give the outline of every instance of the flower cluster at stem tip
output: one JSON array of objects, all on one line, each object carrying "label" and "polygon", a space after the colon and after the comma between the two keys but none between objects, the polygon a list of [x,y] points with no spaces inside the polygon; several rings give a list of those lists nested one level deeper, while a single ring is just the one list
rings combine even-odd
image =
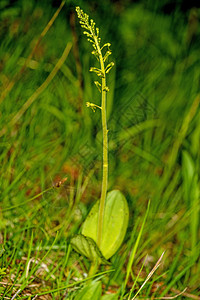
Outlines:
[{"label": "flower cluster at stem tip", "polygon": [[[92,67],[90,69],[91,72],[93,72],[102,79],[105,79],[106,75],[107,74],[108,74],[114,65],[114,62],[110,62],[105,67],[105,62],[106,62],[108,58],[112,53],[110,49],[111,44],[109,43],[104,44],[101,48],[101,45],[100,47],[101,39],[99,36],[99,28],[95,27],[95,23],[91,18],[89,21],[89,16],[85,13],[83,11],[80,7],[76,7],[77,16],[78,16],[81,27],[85,29],[83,32],[87,37],[87,39],[92,45],[94,49],[91,53],[92,53],[100,64],[100,68]],[[100,93],[103,92],[108,92],[109,90],[108,86],[104,85],[98,81],[94,81],[94,82]],[[94,104],[87,102],[86,104],[87,106],[92,108],[93,112],[97,108],[95,107],[102,108]],[[101,50],[105,50],[104,56]]]}]

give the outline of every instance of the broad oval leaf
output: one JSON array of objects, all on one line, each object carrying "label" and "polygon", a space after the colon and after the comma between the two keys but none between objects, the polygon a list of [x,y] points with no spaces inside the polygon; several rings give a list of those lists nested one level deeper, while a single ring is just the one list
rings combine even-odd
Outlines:
[{"label": "broad oval leaf", "polygon": [[76,295],[74,300],[99,300],[101,297],[102,288],[101,283],[100,281],[96,282],[92,282],[81,289],[79,293]]},{"label": "broad oval leaf", "polygon": [[[107,194],[104,215],[104,219],[102,237],[102,241],[100,247],[101,252],[106,259],[109,259],[117,250],[120,246],[124,238],[127,229],[129,216],[129,212],[128,205],[126,199],[123,195],[119,190],[113,190]],[[97,243],[97,231],[98,223],[99,205],[99,201],[97,201],[91,210],[85,221],[83,225],[82,231],[82,235],[90,237]]]},{"label": "broad oval leaf", "polygon": [[85,236],[81,234],[77,234],[72,237],[70,242],[74,250],[80,254],[85,256],[91,260],[92,261],[96,262],[98,261],[103,264],[110,264],[103,256],[96,243],[92,238]]}]

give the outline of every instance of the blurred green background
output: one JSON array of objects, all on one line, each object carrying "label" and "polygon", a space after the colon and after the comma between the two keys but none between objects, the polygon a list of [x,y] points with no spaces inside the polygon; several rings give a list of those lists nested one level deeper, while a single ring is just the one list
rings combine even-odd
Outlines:
[{"label": "blurred green background", "polygon": [[[155,1],[151,0],[131,1],[67,1],[53,24],[42,38],[41,33],[60,5],[61,1],[0,0],[0,116],[1,206],[3,210],[0,216],[1,236],[1,243],[5,243],[8,256],[19,235],[13,236],[14,230],[19,234],[34,226],[34,233],[38,240],[45,240],[45,234],[53,238],[57,229],[61,230],[59,239],[67,238],[77,231],[94,201],[99,198],[101,187],[101,162],[102,158],[101,127],[101,116],[99,111],[94,112],[85,106],[87,101],[100,105],[100,95],[94,83],[95,75],[89,72],[89,67],[98,65],[91,54],[92,48],[83,35],[75,14],[75,6],[79,6],[94,19],[100,30],[102,44],[111,42],[112,58],[116,65],[109,74],[108,83],[110,90],[108,94],[107,111],[109,135],[109,190],[119,188],[127,197],[130,209],[129,229],[124,243],[137,237],[137,226],[142,223],[149,199],[151,202],[150,211],[135,263],[136,267],[147,252],[153,260],[165,250],[164,270],[169,272],[164,282],[172,283],[176,290],[181,290],[188,285],[188,293],[199,295],[199,277],[200,273],[199,258],[200,241],[199,222],[200,113],[199,106],[200,71],[200,1]],[[61,56],[66,45],[72,42],[69,54],[55,76],[43,90],[38,90],[50,74]],[[58,192],[53,189],[33,201],[25,202],[66,176],[68,179]],[[78,196],[84,179],[88,180],[87,189]],[[25,239],[20,251],[22,257],[27,249]],[[31,104],[26,106],[27,100],[35,96]],[[5,242],[12,236],[12,243],[8,246]],[[32,51],[32,56],[27,63],[27,59]],[[71,216],[67,225],[66,217]],[[115,277],[120,276],[120,268]],[[70,212],[72,205],[74,210]]]}]

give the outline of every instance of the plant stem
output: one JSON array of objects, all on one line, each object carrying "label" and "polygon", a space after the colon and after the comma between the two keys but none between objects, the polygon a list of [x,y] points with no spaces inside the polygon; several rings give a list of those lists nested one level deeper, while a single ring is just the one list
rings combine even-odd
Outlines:
[{"label": "plant stem", "polygon": [[[106,85],[106,75],[114,64],[113,62],[109,64],[105,67],[104,63],[111,52],[109,48],[110,44],[108,43],[101,47],[100,46],[99,29],[95,27],[95,22],[91,19],[89,21],[89,16],[82,11],[80,7],[76,7],[77,14],[80,21],[81,27],[87,30],[83,32],[87,37],[89,42],[92,42],[94,50],[92,52],[100,63],[100,69],[94,67],[89,69],[92,72],[96,72],[97,76],[101,77],[101,84],[98,82],[95,83],[99,90],[99,86],[101,86],[102,99],[101,102],[101,113],[102,121],[103,143],[103,172],[102,181],[101,196],[100,201],[98,218],[97,235],[97,244],[100,248],[102,242],[103,228],[103,224],[105,205],[107,191],[108,179],[108,138],[107,134],[108,134],[106,118],[106,92],[110,90],[108,88]],[[99,106],[92,103],[87,102],[86,105],[92,108],[95,112],[95,108]],[[102,50],[104,47],[108,47],[108,49],[104,56],[102,54]]]},{"label": "plant stem", "polygon": [[108,131],[107,131],[106,110],[106,76],[105,71],[104,62],[101,50],[99,46],[99,44],[96,37],[95,36],[95,40],[99,57],[101,67],[102,75],[103,73],[102,81],[102,85],[101,89],[102,94],[101,109],[102,122],[103,140],[103,172],[102,185],[100,202],[99,211],[98,223],[97,240],[97,245],[100,247],[102,239],[103,224],[104,212],[106,196],[107,192],[108,176],[108,139],[107,135]]},{"label": "plant stem", "polygon": [[90,265],[89,275],[88,273],[89,277],[94,275],[95,273],[96,275],[97,270],[99,265],[98,262],[92,262],[91,267]]}]

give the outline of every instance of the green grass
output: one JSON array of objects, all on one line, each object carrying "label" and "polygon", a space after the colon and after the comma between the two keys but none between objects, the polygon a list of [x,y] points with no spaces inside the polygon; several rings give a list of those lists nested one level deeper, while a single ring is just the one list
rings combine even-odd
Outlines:
[{"label": "green grass", "polygon": [[[122,298],[134,297],[163,252],[164,256],[159,267],[138,295],[138,299],[175,296],[187,288],[177,299],[200,299],[199,284],[200,269],[199,258],[200,241],[199,222],[199,136],[200,130],[199,93],[199,25],[193,33],[187,14],[183,14],[177,9],[170,15],[166,15],[150,1],[146,7],[143,2],[119,6],[104,1],[94,9],[94,2],[80,3],[81,7],[93,17],[101,31],[103,42],[111,41],[116,68],[109,78],[110,91],[108,95],[109,161],[109,190],[120,188],[128,200],[130,215],[129,227],[121,249],[111,258],[112,266],[102,267],[92,280],[86,278],[91,263],[71,250],[70,237],[78,232],[94,201],[100,197],[101,187],[101,140],[102,136],[100,114],[86,108],[86,101],[100,103],[99,93],[93,83],[96,78],[88,70],[95,62],[91,61],[90,46],[84,39],[77,21],[74,32],[68,16],[75,14],[74,6],[65,5],[39,45],[28,65],[21,75],[17,75],[31,52],[38,38],[56,10],[45,2],[41,4],[30,1],[18,1],[9,8],[6,1],[1,3],[2,11],[0,22],[1,48],[0,96],[4,94],[8,83],[14,81],[13,87],[0,103],[0,160],[1,164],[0,191],[1,210],[0,217],[0,291],[2,299],[32,299],[37,295],[37,299],[74,299],[78,294],[79,289],[90,284],[99,281],[103,282],[102,295],[115,293]],[[61,57],[67,44],[73,41],[74,33],[78,38],[78,43],[71,50],[60,68],[44,90],[40,92],[18,120],[14,118],[27,101],[46,80]],[[67,176],[67,181],[59,188],[54,187],[55,183]],[[140,232],[150,199],[150,206],[141,237]]]}]

